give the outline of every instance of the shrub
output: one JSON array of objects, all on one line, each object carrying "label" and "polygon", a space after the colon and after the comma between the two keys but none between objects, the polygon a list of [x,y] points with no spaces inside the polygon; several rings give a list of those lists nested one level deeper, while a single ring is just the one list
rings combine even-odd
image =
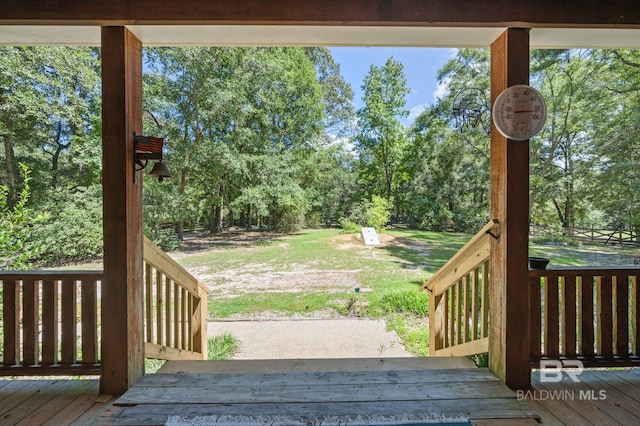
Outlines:
[{"label": "shrub", "polygon": [[360,233],[360,225],[345,218],[340,219],[340,224],[342,228],[342,232],[346,234]]},{"label": "shrub", "polygon": [[29,265],[28,260],[35,255],[36,249],[27,245],[27,241],[29,234],[29,224],[34,220],[31,215],[31,210],[26,205],[30,195],[29,179],[30,180],[28,168],[24,165],[20,164],[22,170],[23,182],[23,188],[15,205],[10,206],[8,200],[8,189],[5,185],[0,185],[0,269],[27,269]]},{"label": "shrub", "polygon": [[59,191],[51,196],[42,207],[42,212],[55,212],[55,214],[46,214],[30,231],[28,242],[29,249],[40,252],[33,260],[44,265],[53,265],[71,262],[79,262],[99,258],[103,252],[103,230],[102,226],[103,218],[101,188],[97,185],[92,187],[75,189],[74,191]]}]

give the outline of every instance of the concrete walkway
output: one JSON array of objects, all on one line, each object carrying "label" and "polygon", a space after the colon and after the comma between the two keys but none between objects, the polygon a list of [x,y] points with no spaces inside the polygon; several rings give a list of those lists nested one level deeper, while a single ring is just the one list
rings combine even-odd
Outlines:
[{"label": "concrete walkway", "polygon": [[387,331],[385,322],[381,320],[353,319],[324,320],[286,320],[250,321],[208,322],[208,336],[214,336],[229,332],[240,340],[240,352],[233,359],[291,359],[405,357],[411,356],[406,350],[400,339],[395,332]]}]

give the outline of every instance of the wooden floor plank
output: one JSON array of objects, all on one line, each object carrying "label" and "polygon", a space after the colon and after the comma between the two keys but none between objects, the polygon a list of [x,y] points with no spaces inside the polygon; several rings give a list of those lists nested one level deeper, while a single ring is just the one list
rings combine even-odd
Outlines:
[{"label": "wooden floor plank", "polygon": [[545,426],[563,426],[567,423],[562,422],[559,418],[539,401],[528,399],[524,401],[530,408],[534,412],[540,417],[539,423]]},{"label": "wooden floor plank", "polygon": [[14,424],[18,423],[22,420],[49,403],[62,393],[68,391],[73,385],[73,381],[69,380],[53,380],[49,385],[31,393],[31,395],[21,403],[13,408],[11,416],[8,419]]},{"label": "wooden floor plank", "polygon": [[177,387],[220,386],[253,386],[267,383],[271,385],[305,385],[309,386],[334,384],[363,385],[375,384],[444,383],[452,381],[462,382],[471,381],[479,382],[496,380],[495,376],[486,368],[474,368],[472,369],[416,370],[389,371],[373,372],[362,371],[350,372],[314,372],[292,373],[258,374],[152,374],[144,376],[136,383],[136,387]]},{"label": "wooden floor plank", "polygon": [[90,389],[91,382],[87,380],[67,380],[69,386],[65,391],[61,392],[56,396],[48,401],[38,409],[33,411],[19,423],[16,424],[19,426],[41,425],[59,413],[66,410],[74,400]]},{"label": "wooden floor plank", "polygon": [[[580,375],[580,381],[592,387],[595,391],[597,396],[606,398],[599,402],[605,402],[611,412],[617,415],[622,416],[624,412],[631,414],[628,420],[618,420],[627,424],[640,424],[640,404],[628,395],[617,388],[614,384],[616,381],[616,376],[612,374],[608,374],[609,382],[600,378],[595,372],[588,371]],[[617,418],[613,414],[612,417]]]},{"label": "wooden floor plank", "polygon": [[45,391],[48,387],[53,385],[57,381],[53,380],[16,380],[14,386],[6,386],[0,390],[0,394],[8,393],[0,405],[0,420],[4,421],[8,421],[9,417],[13,418],[19,416],[19,411],[18,407],[24,402],[30,398],[35,394]]},{"label": "wooden floor plank", "polygon": [[579,388],[586,389],[592,389],[587,386],[582,386],[578,383],[573,383],[569,386],[565,382],[551,383],[542,383],[538,380],[532,380],[535,390],[550,391],[550,396],[542,404],[559,417],[562,421],[569,422],[568,424],[618,425],[620,423],[612,418],[601,406],[594,405],[592,401],[587,401],[569,397],[568,393]]},{"label": "wooden floor plank", "polygon": [[412,357],[408,358],[372,358],[350,359],[294,359],[272,360],[218,360],[196,361],[169,361],[162,366],[158,372],[167,374],[178,373],[233,373],[240,374],[263,373],[288,373],[322,371],[326,372],[347,371],[388,371],[463,368],[475,368],[474,363],[465,357]]},{"label": "wooden floor plank", "polygon": [[353,416],[408,414],[418,414],[443,415],[448,417],[493,418],[518,419],[535,418],[536,414],[531,411],[528,406],[513,399],[478,399],[473,401],[455,400],[408,401],[310,403],[234,404],[146,404],[130,407],[117,407],[113,410],[106,411],[96,421],[95,425],[156,424],[163,424],[169,415],[178,415],[188,419],[201,416],[228,415],[260,416],[264,417],[285,415],[291,418],[320,419],[326,416],[335,416],[340,417]]},{"label": "wooden floor plank", "polygon": [[117,398],[117,396],[109,395],[102,395],[96,399],[93,405],[92,405],[80,416],[74,421],[69,424],[69,426],[78,426],[93,425],[98,417],[107,409],[113,407],[113,404]]},{"label": "wooden floor plank", "polygon": [[592,374],[625,394],[634,401],[640,402],[640,378],[627,370],[618,371],[612,370],[605,371],[603,370],[597,370],[592,372]]},{"label": "wooden floor plank", "polygon": [[621,397],[621,393],[616,391],[613,387],[602,382],[589,371],[585,371],[579,377],[580,382],[569,385],[565,383],[564,385],[566,390],[571,390],[576,393],[574,401],[579,398],[583,410],[590,405],[599,413],[603,413],[620,424],[625,425],[631,425],[640,424],[640,418],[636,416],[625,408],[631,406],[625,402],[627,397]]},{"label": "wooden floor plank", "polygon": [[283,402],[320,402],[343,401],[385,401],[445,399],[504,398],[512,398],[516,395],[499,380],[488,382],[453,382],[436,384],[427,383],[352,385],[318,385],[313,387],[302,385],[283,386],[266,383],[253,386],[219,387],[214,385],[208,386],[164,388],[154,387],[133,387],[117,400],[116,405],[128,405],[146,403],[260,403]]},{"label": "wooden floor plank", "polygon": [[572,407],[568,405],[565,401],[557,399],[543,398],[538,399],[534,396],[540,395],[540,391],[550,391],[552,388],[547,387],[540,383],[539,378],[539,373],[534,372],[532,375],[532,390],[534,397],[538,403],[542,405],[546,410],[552,413],[559,420],[566,425],[585,426],[594,425],[594,423],[590,422],[587,418],[581,415],[580,410],[576,410]]},{"label": "wooden floor plank", "polygon": [[87,380],[87,387],[83,393],[76,398],[68,405],[66,409],[55,415],[43,424],[53,426],[64,424],[68,425],[75,421],[79,417],[81,416],[95,404],[95,400],[99,398],[99,380]]}]

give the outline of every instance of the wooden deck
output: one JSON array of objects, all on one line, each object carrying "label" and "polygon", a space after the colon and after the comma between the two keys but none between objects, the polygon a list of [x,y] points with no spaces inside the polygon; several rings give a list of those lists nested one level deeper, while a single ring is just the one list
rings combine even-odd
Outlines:
[{"label": "wooden deck", "polygon": [[640,425],[640,370],[589,370],[580,375],[581,383],[574,383],[566,377],[559,383],[540,383],[539,373],[533,372],[533,391],[520,395],[507,389],[488,370],[474,368],[463,358],[434,359],[408,358],[404,359],[290,360],[246,361],[199,361],[169,362],[156,374],[147,375],[132,389],[119,398],[98,394],[98,380],[7,380],[0,380],[0,425],[152,425],[165,424],[169,416],[182,416],[188,419],[216,415],[239,415],[256,417],[285,416],[309,422],[333,416],[354,418],[359,415],[426,414],[469,418],[477,425],[581,425]]}]

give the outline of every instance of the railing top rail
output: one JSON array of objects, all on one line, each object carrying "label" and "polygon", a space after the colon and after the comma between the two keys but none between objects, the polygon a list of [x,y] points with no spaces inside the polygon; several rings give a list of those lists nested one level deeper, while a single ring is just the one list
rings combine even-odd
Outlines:
[{"label": "railing top rail", "polygon": [[543,277],[574,277],[587,275],[592,276],[628,275],[636,275],[640,274],[640,266],[631,266],[619,267],[615,266],[609,267],[598,266],[590,267],[580,266],[582,267],[556,267],[549,269],[540,270],[536,269],[531,269],[527,272],[530,278]]},{"label": "railing top rail", "polygon": [[477,256],[473,260],[474,266],[488,258],[489,254],[488,250],[480,257],[479,253],[486,243],[488,243],[490,238],[488,234],[498,226],[499,222],[496,218],[490,221],[479,231],[450,259],[430,278],[420,288],[421,291],[426,289],[436,294],[440,294],[455,283],[456,279],[465,274],[470,270],[465,263],[470,257]]},{"label": "railing top rail", "polygon": [[3,280],[20,279],[27,278],[35,280],[62,279],[68,278],[82,279],[86,278],[97,279],[101,279],[104,274],[102,270],[29,270],[25,271],[17,270],[11,270],[7,271],[0,271],[0,279]]},{"label": "railing top rail", "polygon": [[196,296],[199,292],[203,292],[208,295],[211,291],[202,283],[198,280],[179,264],[146,237],[144,237],[144,261],[159,269],[170,278],[177,283]]}]

